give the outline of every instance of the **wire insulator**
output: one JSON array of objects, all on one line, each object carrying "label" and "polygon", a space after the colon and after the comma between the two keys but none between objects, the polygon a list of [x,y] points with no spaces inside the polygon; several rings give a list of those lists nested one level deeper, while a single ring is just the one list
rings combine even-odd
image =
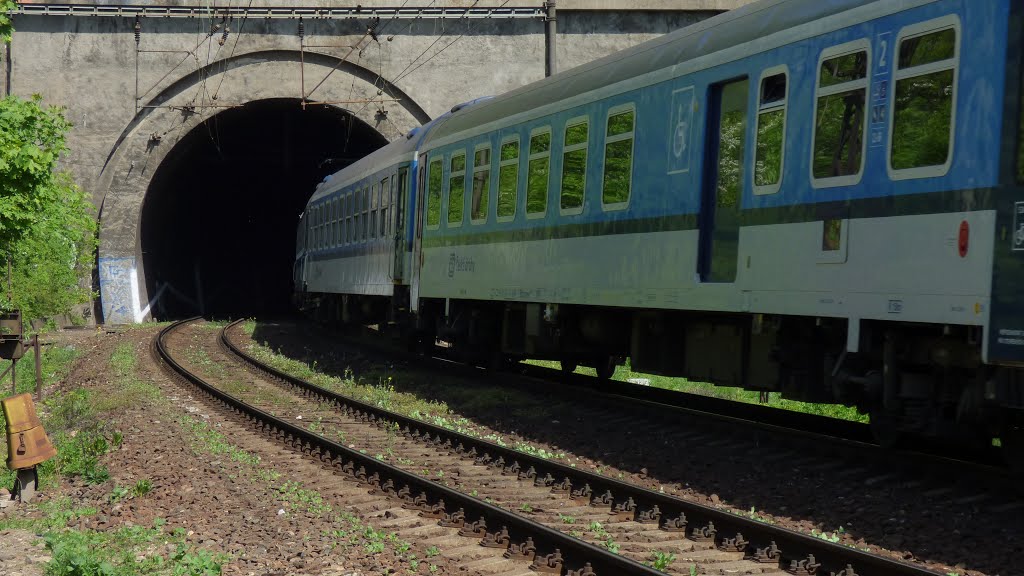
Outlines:
[{"label": "wire insulator", "polygon": [[298,35],[300,39],[304,37],[305,30],[304,27],[304,22],[302,18],[300,16],[298,24]]},{"label": "wire insulator", "polygon": [[141,38],[141,20],[137,17],[135,21],[134,28],[134,32],[135,42],[138,48]]}]

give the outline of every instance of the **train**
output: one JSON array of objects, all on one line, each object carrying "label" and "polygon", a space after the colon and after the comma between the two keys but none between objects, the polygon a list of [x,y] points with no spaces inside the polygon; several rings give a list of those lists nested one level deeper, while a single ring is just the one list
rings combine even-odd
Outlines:
[{"label": "train", "polygon": [[382,325],[410,343],[444,341],[458,359],[495,369],[522,359],[558,360],[566,371],[590,365],[605,379],[627,358],[633,370],[768,392],[807,402],[846,404],[867,413],[877,437],[886,444],[908,437],[933,437],[971,446],[1000,444],[1018,462],[1024,429],[1024,103],[1022,96],[1024,3],[1000,0],[762,0],[497,96],[464,103],[325,179],[317,187],[298,223],[293,277],[297,304],[326,321]]}]

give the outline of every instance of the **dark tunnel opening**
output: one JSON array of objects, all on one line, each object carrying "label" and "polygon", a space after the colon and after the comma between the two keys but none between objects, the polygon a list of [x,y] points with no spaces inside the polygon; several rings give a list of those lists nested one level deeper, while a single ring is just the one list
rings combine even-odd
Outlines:
[{"label": "dark tunnel opening", "polygon": [[387,143],[386,139],[370,126],[342,109],[323,106],[301,108],[298,99],[274,99],[254,102],[219,113],[185,135],[170,152],[155,173],[145,197],[140,225],[142,257],[152,317],[162,320],[198,315],[265,315],[290,311],[291,275],[297,220],[318,181]]}]

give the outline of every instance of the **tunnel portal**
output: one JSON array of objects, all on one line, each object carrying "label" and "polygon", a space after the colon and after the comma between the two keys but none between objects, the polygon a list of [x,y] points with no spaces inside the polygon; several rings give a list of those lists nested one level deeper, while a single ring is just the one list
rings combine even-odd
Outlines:
[{"label": "tunnel portal", "polygon": [[318,181],[387,143],[385,138],[371,126],[342,109],[323,105],[303,109],[297,99],[273,99],[253,102],[221,112],[190,131],[177,142],[156,171],[145,196],[140,225],[141,250],[150,310],[155,319],[164,320],[198,315],[230,316],[280,314],[290,310],[291,274],[297,220]]}]

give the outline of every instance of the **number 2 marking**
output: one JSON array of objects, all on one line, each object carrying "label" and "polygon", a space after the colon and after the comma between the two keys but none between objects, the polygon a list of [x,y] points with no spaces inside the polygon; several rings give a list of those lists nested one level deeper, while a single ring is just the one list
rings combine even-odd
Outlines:
[{"label": "number 2 marking", "polygon": [[884,39],[880,41],[880,51],[878,65],[879,69],[885,69],[887,66],[886,58],[887,54],[888,40]]}]

